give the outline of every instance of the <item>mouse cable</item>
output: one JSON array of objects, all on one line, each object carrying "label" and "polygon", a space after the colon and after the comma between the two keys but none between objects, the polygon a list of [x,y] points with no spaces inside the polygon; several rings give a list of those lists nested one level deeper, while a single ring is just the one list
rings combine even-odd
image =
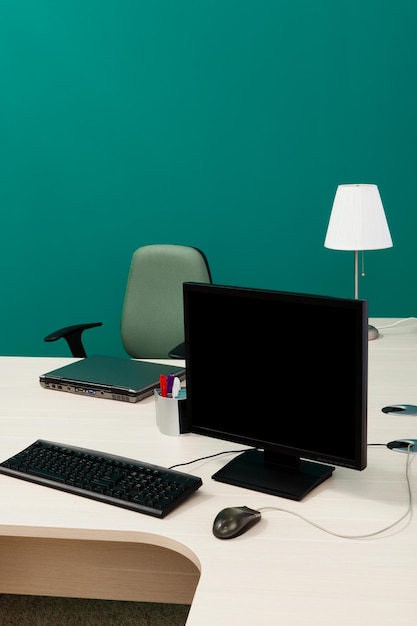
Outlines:
[{"label": "mouse cable", "polygon": [[[410,523],[413,515],[413,499],[409,475],[409,470],[411,461],[414,457],[410,452],[413,444],[409,444],[406,460],[406,479],[408,495],[408,504],[406,512],[396,521],[380,530],[365,534],[357,535],[346,535],[337,533],[327,529],[299,514],[293,511],[278,507],[261,507],[256,510],[261,511],[279,511],[293,515],[322,531],[339,538],[348,539],[363,539],[375,537],[382,534],[395,527],[409,516],[408,524]],[[373,445],[384,445],[382,444],[370,444]]]},{"label": "mouse cable", "polygon": [[231,454],[242,453],[248,450],[255,450],[258,448],[247,448],[249,449],[231,450],[227,450],[194,459],[190,461],[177,464],[171,466],[167,469],[172,469],[183,466],[189,465],[200,461],[209,459],[226,454]]},{"label": "mouse cable", "polygon": [[408,317],[399,320],[391,324],[382,326],[378,326],[378,329],[385,329],[397,326],[398,325],[405,323],[412,320],[415,322],[413,323],[417,323],[417,317]]}]

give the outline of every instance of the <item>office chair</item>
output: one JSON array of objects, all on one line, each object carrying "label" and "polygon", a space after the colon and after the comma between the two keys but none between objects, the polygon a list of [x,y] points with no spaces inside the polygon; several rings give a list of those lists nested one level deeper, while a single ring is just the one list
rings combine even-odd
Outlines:
[{"label": "office chair", "polygon": [[[133,358],[185,358],[184,335],[183,302],[182,286],[184,282],[194,282],[211,283],[212,279],[208,262],[203,252],[196,248],[188,246],[165,244],[153,244],[139,247],[132,256],[122,310],[121,321],[121,339],[125,350]],[[44,341],[51,342],[62,338],[66,340],[73,356],[83,358],[87,356],[82,339],[82,334],[85,330],[103,325],[101,321],[74,325],[61,328],[45,337]]]}]

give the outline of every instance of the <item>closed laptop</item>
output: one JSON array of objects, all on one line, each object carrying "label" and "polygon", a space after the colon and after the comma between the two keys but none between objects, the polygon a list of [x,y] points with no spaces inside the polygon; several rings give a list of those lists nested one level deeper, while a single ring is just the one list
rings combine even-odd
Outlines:
[{"label": "closed laptop", "polygon": [[166,364],[162,365],[145,361],[139,361],[128,358],[101,356],[90,356],[41,375],[39,379],[41,386],[46,389],[66,392],[95,397],[131,402],[137,402],[151,395],[159,385],[160,374],[173,374],[182,380],[185,378],[185,367],[170,365]]}]

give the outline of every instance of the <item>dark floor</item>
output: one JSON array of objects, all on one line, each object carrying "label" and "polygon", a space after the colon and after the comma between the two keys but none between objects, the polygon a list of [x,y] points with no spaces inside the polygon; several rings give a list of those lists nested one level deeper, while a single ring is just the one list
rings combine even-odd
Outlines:
[{"label": "dark floor", "polygon": [[181,605],[81,599],[31,596],[23,596],[3,594],[0,598],[0,626],[147,626],[184,626],[189,612],[189,605]]}]

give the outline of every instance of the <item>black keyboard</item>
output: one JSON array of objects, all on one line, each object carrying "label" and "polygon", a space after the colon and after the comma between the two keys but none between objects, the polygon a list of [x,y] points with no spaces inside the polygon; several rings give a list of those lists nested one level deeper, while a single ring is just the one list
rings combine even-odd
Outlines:
[{"label": "black keyboard", "polygon": [[202,480],[198,477],[162,467],[106,453],[44,440],[38,440],[0,465],[0,473],[128,509],[160,518],[164,517],[186,499],[202,485]]}]

